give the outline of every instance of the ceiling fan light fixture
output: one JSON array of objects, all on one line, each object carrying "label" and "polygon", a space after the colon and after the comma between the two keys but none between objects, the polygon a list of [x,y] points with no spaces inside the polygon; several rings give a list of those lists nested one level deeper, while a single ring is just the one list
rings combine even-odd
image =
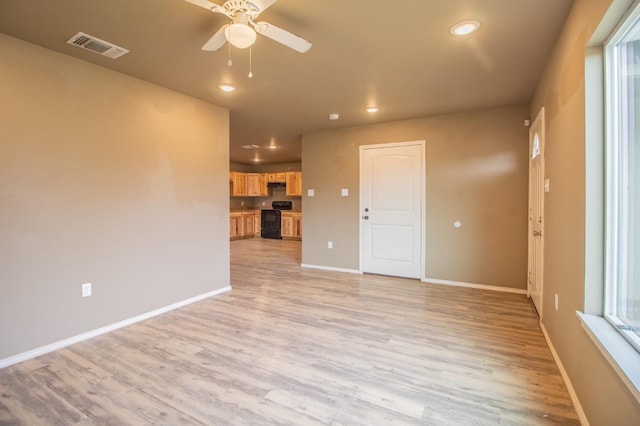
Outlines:
[{"label": "ceiling fan light fixture", "polygon": [[480,22],[476,20],[466,20],[455,24],[450,28],[450,33],[455,36],[465,36],[472,33],[476,31],[480,28]]},{"label": "ceiling fan light fixture", "polygon": [[237,48],[243,49],[252,46],[255,42],[257,37],[256,33],[252,28],[245,24],[241,23],[235,23],[235,22],[226,27],[224,34],[227,40],[230,44]]}]

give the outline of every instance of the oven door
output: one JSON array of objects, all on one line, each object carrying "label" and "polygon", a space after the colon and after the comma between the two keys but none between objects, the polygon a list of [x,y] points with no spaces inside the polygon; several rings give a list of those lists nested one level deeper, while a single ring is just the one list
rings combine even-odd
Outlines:
[{"label": "oven door", "polygon": [[261,210],[261,238],[282,239],[281,232],[281,210]]}]

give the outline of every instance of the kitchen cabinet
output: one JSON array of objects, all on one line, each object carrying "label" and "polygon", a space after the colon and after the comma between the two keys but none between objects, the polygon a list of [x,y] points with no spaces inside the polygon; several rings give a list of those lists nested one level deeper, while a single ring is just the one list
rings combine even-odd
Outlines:
[{"label": "kitchen cabinet", "polygon": [[231,188],[231,196],[247,196],[247,174],[240,172],[230,172]]},{"label": "kitchen cabinet", "polygon": [[301,196],[302,194],[301,172],[286,172],[285,180],[286,182],[286,196]]},{"label": "kitchen cabinet", "polygon": [[301,171],[296,172],[258,173],[230,172],[231,192],[231,196],[236,197],[269,197],[269,192],[268,183],[280,183],[284,182],[286,186],[285,192],[286,196],[302,196]]},{"label": "kitchen cabinet", "polygon": [[[230,212],[230,239],[235,239],[257,237],[261,237],[261,210],[249,210],[245,211],[238,211]],[[301,229],[302,216],[302,212],[285,211],[281,211],[281,234],[283,238],[294,239],[301,239],[302,227]]]},{"label": "kitchen cabinet", "polygon": [[301,239],[301,235],[302,229],[301,230],[302,213],[298,212],[282,211],[281,220],[281,234],[283,238]]},{"label": "kitchen cabinet", "polygon": [[261,214],[260,210],[251,210],[249,211],[238,211],[230,213],[230,239],[248,238],[260,235],[260,224]]},{"label": "kitchen cabinet", "polygon": [[261,210],[255,210],[254,213],[254,237],[260,237],[261,235]]},{"label": "kitchen cabinet", "polygon": [[267,177],[267,173],[254,173],[230,172],[231,191],[231,195],[235,197],[242,196],[256,197],[261,196],[268,196]]},{"label": "kitchen cabinet", "polygon": [[281,233],[282,237],[292,237],[293,235],[293,219],[291,215],[283,212],[281,216]]},{"label": "kitchen cabinet", "polygon": [[286,172],[280,172],[276,173],[268,173],[267,176],[267,182],[270,183],[277,183],[286,182]]},{"label": "kitchen cabinet", "polygon": [[246,196],[268,196],[267,178],[267,174],[263,173],[246,173],[247,185],[247,190]]},{"label": "kitchen cabinet", "polygon": [[242,212],[242,218],[243,224],[242,237],[253,237],[255,230],[255,211],[250,211],[248,212]]},{"label": "kitchen cabinet", "polygon": [[241,238],[243,234],[244,225],[242,216],[242,212],[230,212],[230,238],[233,239],[237,238]]}]

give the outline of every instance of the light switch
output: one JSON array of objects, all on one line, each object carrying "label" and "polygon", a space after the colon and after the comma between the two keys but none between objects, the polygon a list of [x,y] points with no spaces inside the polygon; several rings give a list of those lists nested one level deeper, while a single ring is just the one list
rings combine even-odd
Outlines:
[{"label": "light switch", "polygon": [[548,178],[547,177],[544,181],[544,191],[545,193],[549,193],[550,191],[550,182]]},{"label": "light switch", "polygon": [[308,197],[314,197],[315,193],[314,189],[308,189],[307,193]]},{"label": "light switch", "polygon": [[341,195],[344,197],[348,196],[349,194],[349,189],[347,188],[343,188],[341,191]]}]

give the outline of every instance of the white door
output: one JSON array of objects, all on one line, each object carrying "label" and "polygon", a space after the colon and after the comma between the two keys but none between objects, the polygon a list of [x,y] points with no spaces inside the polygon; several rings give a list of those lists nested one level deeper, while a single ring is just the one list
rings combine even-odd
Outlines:
[{"label": "white door", "polygon": [[369,273],[415,278],[420,278],[422,273],[422,245],[424,161],[424,141],[406,143],[360,146],[360,198],[361,271]]},{"label": "white door", "polygon": [[545,169],[544,148],[545,144],[544,125],[544,109],[543,107],[529,130],[529,201],[528,234],[528,295],[532,300],[540,318],[542,318],[543,286],[544,217]]}]

